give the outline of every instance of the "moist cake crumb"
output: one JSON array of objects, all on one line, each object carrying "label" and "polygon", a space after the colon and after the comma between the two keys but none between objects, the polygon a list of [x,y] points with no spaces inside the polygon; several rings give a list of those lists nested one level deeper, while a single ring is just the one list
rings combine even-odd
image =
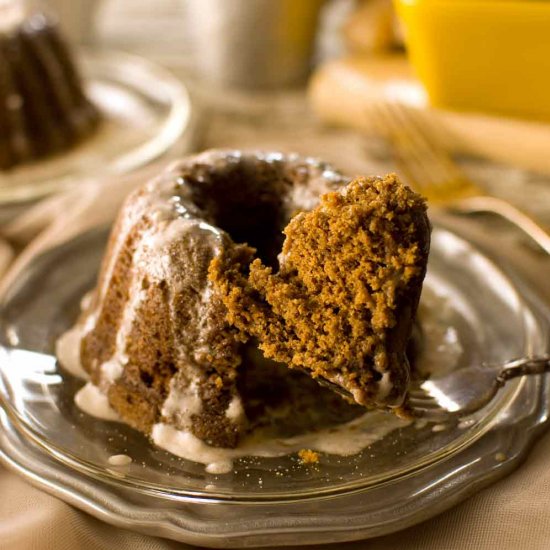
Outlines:
[{"label": "moist cake crumb", "polygon": [[277,272],[257,257],[253,248],[224,251],[210,263],[209,276],[228,310],[227,321],[240,330],[243,339],[255,338],[266,357],[307,372],[319,382],[345,394],[348,399],[369,407],[392,407],[400,410],[407,390],[410,372],[406,351],[426,269],[429,248],[430,228],[423,199],[399,181],[394,174],[381,178],[358,177],[342,190],[325,194],[317,208],[294,217],[284,230],[285,238]]}]

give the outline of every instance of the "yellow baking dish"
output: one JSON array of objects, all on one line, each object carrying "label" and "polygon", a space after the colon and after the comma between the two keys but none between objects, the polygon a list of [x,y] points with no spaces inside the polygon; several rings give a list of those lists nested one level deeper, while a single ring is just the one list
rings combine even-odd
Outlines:
[{"label": "yellow baking dish", "polygon": [[424,84],[433,105],[452,109],[485,111],[532,117],[550,119],[550,0],[394,0],[406,34],[406,41],[411,61],[419,77]]}]

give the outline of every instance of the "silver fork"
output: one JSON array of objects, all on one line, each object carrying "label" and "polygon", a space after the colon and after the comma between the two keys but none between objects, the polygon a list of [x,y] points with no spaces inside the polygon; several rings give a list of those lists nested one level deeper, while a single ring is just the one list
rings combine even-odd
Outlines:
[{"label": "silver fork", "polygon": [[441,422],[454,418],[460,418],[478,411],[490,403],[500,389],[504,386],[507,381],[520,376],[542,374],[550,371],[550,355],[540,357],[515,359],[501,364],[490,365],[486,364],[463,368],[439,378],[429,379],[410,390],[408,403],[412,410],[413,415],[430,421]]},{"label": "silver fork", "polygon": [[[522,376],[543,374],[550,371],[550,354],[541,357],[515,359],[499,364],[484,364],[462,368],[439,378],[430,379],[417,383],[413,383],[408,395],[404,412],[405,416],[424,419],[431,422],[443,422],[464,417],[474,413],[487,406],[508,380]],[[318,383],[353,401],[353,396],[349,391],[321,377],[316,378]]]},{"label": "silver fork", "polygon": [[528,214],[502,199],[487,195],[478,184],[469,179],[455,162],[443,144],[449,141],[442,126],[436,126],[430,114],[397,102],[387,101],[370,104],[369,114],[377,131],[390,142],[398,165],[411,186],[428,198],[431,205],[438,206],[456,212],[466,214],[484,212],[496,214],[507,220],[525,233],[545,251],[550,254],[550,234]]}]

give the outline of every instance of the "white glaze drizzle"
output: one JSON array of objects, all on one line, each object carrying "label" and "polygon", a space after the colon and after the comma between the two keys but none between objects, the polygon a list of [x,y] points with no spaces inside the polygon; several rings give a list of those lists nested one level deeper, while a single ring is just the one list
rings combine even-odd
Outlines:
[{"label": "white glaze drizzle", "polygon": [[116,454],[118,455],[113,455],[108,458],[108,461],[109,465],[116,466],[126,466],[132,463],[132,458],[129,456],[125,454]]},{"label": "white glaze drizzle", "polygon": [[264,457],[277,457],[297,452],[305,448],[340,456],[350,456],[356,454],[376,441],[384,437],[394,430],[406,426],[411,422],[399,418],[392,414],[380,412],[370,412],[350,422],[327,429],[287,438],[267,438],[261,431],[244,438],[236,449],[232,449],[211,447],[188,432],[175,429],[174,427],[161,423],[154,425],[151,436],[156,445],[182,458],[205,464],[207,472],[219,474],[231,472],[235,459],[249,456]]},{"label": "white glaze drizzle", "polygon": [[245,417],[245,413],[243,404],[241,399],[238,395],[234,395],[231,400],[225,412],[225,417],[234,423],[238,424],[244,421]]},{"label": "white glaze drizzle", "polygon": [[203,403],[199,393],[199,378],[197,377],[188,382],[183,383],[177,374],[171,379],[169,393],[162,407],[161,413],[163,417],[175,424],[181,429],[188,428],[191,424],[193,416],[201,413],[203,407]]},{"label": "white glaze drizzle", "polygon": [[80,345],[82,338],[82,327],[77,324],[63,334],[56,342],[56,348],[55,350],[56,356],[65,369],[74,376],[81,379],[87,380],[89,377],[82,367],[80,356]]},{"label": "white glaze drizzle", "polygon": [[384,401],[390,393],[393,387],[393,383],[391,381],[391,375],[390,371],[384,371],[381,378],[377,384],[377,397],[376,395],[377,400]]},{"label": "white glaze drizzle", "polygon": [[121,421],[121,419],[114,409],[109,404],[107,396],[98,388],[90,382],[89,382],[79,390],[75,396],[75,403],[82,411],[90,415],[103,420],[116,421]]},{"label": "white glaze drizzle", "polygon": [[124,366],[128,363],[128,358],[126,354],[126,347],[136,314],[145,297],[144,292],[140,287],[142,283],[134,276],[131,283],[129,295],[130,299],[126,302],[118,331],[116,335],[116,341],[115,350],[112,356],[100,366],[102,377],[102,387],[106,388],[119,379],[123,372]]}]

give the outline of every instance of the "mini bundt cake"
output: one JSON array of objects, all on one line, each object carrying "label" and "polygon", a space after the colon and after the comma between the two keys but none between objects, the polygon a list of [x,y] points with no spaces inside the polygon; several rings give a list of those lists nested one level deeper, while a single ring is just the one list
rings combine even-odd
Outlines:
[{"label": "mini bundt cake", "polygon": [[159,441],[169,427],[214,446],[235,447],[242,433],[254,425],[253,406],[247,402],[248,382],[261,380],[264,371],[268,387],[277,369],[259,367],[251,376],[250,358],[259,344],[265,355],[350,391],[358,403],[383,407],[399,406],[405,394],[409,368],[404,354],[426,266],[429,231],[424,202],[394,178],[358,180],[347,187],[348,180],[321,162],[290,155],[211,151],[180,161],[128,197],[112,231],[96,289],[85,301],[77,325],[59,342],[77,339],[78,360],[121,419]]},{"label": "mini bundt cake", "polygon": [[12,1],[0,4],[0,169],[4,170],[66,150],[90,134],[97,126],[100,119],[99,112],[85,95],[79,76],[67,47],[60,36],[56,25],[41,12],[21,1]]},{"label": "mini bundt cake", "polygon": [[111,405],[127,423],[148,434],[161,422],[188,432],[214,446],[233,447],[247,424],[237,385],[238,369],[241,359],[239,331],[227,322],[225,306],[208,279],[208,269],[212,260],[226,250],[248,249],[244,242],[254,246],[267,265],[276,265],[283,235],[282,230],[297,211],[314,208],[320,195],[345,184],[346,180],[322,164],[291,156],[246,154],[219,151],[205,153],[177,163],[160,176],[129,196],[122,208],[112,232],[96,289],[88,301],[75,330],[81,334],[80,362],[93,381],[107,396]]}]

